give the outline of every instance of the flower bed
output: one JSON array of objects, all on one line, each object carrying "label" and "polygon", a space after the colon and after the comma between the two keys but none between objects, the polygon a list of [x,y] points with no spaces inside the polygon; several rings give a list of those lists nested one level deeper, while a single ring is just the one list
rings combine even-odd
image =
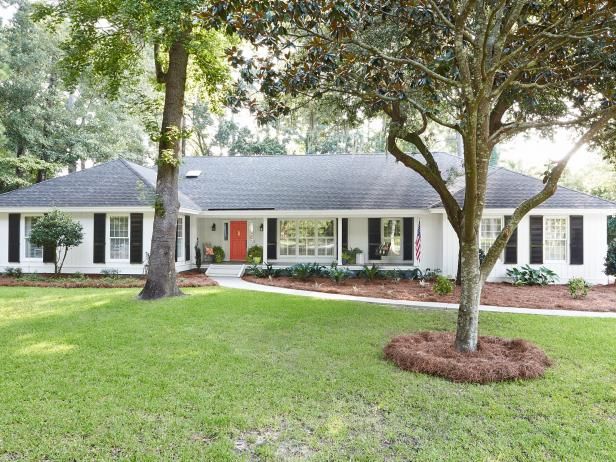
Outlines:
[{"label": "flower bed", "polygon": [[[594,311],[609,311],[616,312],[616,285],[597,285],[592,287],[585,298],[573,299],[569,293],[566,285],[531,286],[519,287],[506,283],[486,283],[483,291],[481,303],[487,305],[551,309],[564,309]],[[431,283],[426,283],[423,287],[418,281],[402,280],[398,282],[387,280],[380,280],[369,282],[359,278],[348,279],[337,284],[328,278],[313,278],[307,281],[301,281],[297,279],[288,277],[266,278],[257,278],[253,276],[245,276],[244,279],[250,282],[273,286],[359,296],[417,301],[457,303],[459,299],[460,288],[456,287],[451,295],[438,295],[433,292]]]},{"label": "flower bed", "polygon": [[[16,277],[0,276],[0,286],[25,287],[44,287],[67,288],[142,288],[146,280],[144,276],[125,276],[121,275],[112,277],[103,275],[86,275],[76,276],[68,274],[64,275],[42,274],[25,274],[20,277]],[[178,274],[178,283],[179,287],[195,287],[216,286],[216,282],[210,279],[202,273],[192,272],[187,272]]]}]

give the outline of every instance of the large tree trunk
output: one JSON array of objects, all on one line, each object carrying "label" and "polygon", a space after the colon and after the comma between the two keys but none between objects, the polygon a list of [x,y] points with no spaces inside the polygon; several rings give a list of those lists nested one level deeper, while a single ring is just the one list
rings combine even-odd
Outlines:
[{"label": "large tree trunk", "polygon": [[480,299],[483,283],[480,270],[480,265],[478,255],[478,244],[476,240],[468,242],[461,242],[460,260],[461,272],[461,281],[462,285],[461,290],[460,304],[458,314],[455,346],[458,351],[465,352],[474,352],[477,348],[479,309]]},{"label": "large tree trunk", "polygon": [[176,283],[175,256],[175,246],[177,219],[179,206],[178,193],[178,182],[181,141],[179,135],[182,125],[183,111],[188,60],[185,37],[180,37],[174,42],[169,50],[169,66],[165,78],[165,100],[159,148],[158,171],[157,175],[155,213],[151,246],[148,277],[145,285],[139,296],[143,299],[156,299],[164,297],[182,295]]}]

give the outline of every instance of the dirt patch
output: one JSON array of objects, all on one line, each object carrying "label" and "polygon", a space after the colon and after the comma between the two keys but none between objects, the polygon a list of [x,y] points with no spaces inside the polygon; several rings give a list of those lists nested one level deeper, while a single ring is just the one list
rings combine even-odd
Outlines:
[{"label": "dirt patch", "polygon": [[520,379],[530,379],[542,376],[552,362],[542,350],[528,341],[519,339],[509,340],[496,337],[483,336],[479,339],[477,351],[472,353],[460,353],[453,348],[454,337],[453,333],[435,332],[422,332],[414,334],[395,337],[384,349],[385,357],[404,370],[438,376],[457,382],[478,383],[482,384],[491,382]]},{"label": "dirt patch", "polygon": [[[573,299],[570,295],[566,286],[560,285],[517,287],[507,283],[486,283],[482,295],[481,303],[488,305],[547,309],[560,309],[593,311],[616,312],[616,285],[596,285],[591,288],[587,297],[582,299]],[[288,277],[284,277],[269,279],[245,275],[244,279],[250,282],[273,286],[340,294],[414,301],[431,302],[458,303],[461,288],[457,287],[451,295],[439,296],[432,291],[432,286],[429,282],[422,286],[418,281],[403,280],[398,282],[386,280],[381,280],[370,282],[357,278],[349,279],[338,284],[327,278],[317,278],[307,281],[302,281]]]},{"label": "dirt patch", "polygon": [[[69,274],[65,275],[41,274],[31,275],[25,274],[20,278],[0,276],[0,286],[17,287],[71,288],[142,288],[145,282],[145,276],[121,276],[114,278],[101,275],[85,275],[82,277],[72,277]],[[202,273],[192,272],[180,273],[177,278],[179,287],[183,288],[190,287],[196,287],[217,286],[216,282],[206,276]]]}]

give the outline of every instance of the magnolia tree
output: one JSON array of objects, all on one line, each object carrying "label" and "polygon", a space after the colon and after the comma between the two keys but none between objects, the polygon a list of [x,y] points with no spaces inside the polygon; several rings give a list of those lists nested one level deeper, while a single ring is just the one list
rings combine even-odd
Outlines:
[{"label": "magnolia tree", "polygon": [[73,219],[67,214],[61,211],[56,210],[38,219],[33,226],[29,237],[30,243],[36,246],[51,250],[53,252],[54,264],[54,274],[60,274],[66,258],[69,249],[79,246],[83,241],[83,228],[81,224]]},{"label": "magnolia tree", "polygon": [[[610,1],[564,2],[512,0],[384,0],[380,1],[286,0],[251,2],[228,0],[216,2],[200,16],[208,24],[239,35],[259,50],[249,56],[240,48],[229,49],[230,62],[239,69],[242,79],[230,104],[250,106],[264,122],[293,110],[293,96],[318,99],[331,94],[344,101],[340,110],[361,111],[368,115],[386,115],[389,121],[387,149],[397,160],[423,177],[439,195],[449,220],[459,239],[462,285],[455,344],[458,351],[471,352],[478,347],[478,309],[482,287],[513,231],[528,212],[551,197],[569,160],[582,144],[595,140],[609,140],[616,111],[615,97],[616,79],[616,7]],[[520,203],[480,264],[478,234],[484,208],[490,155],[496,146],[511,137],[533,130],[549,131],[557,127],[569,127],[577,131],[580,137],[568,153],[546,171],[543,190]],[[457,132],[463,141],[464,199],[460,204],[447,187],[447,179],[427,145],[425,133],[431,123]],[[411,144],[416,154],[406,153],[402,146]]]},{"label": "magnolia tree", "polygon": [[150,258],[150,268],[145,286],[140,295],[144,299],[152,299],[181,294],[176,282],[175,261],[175,242],[178,208],[178,178],[181,159],[181,140],[187,136],[183,127],[184,101],[189,77],[208,96],[215,95],[228,78],[228,70],[222,52],[229,42],[225,36],[196,23],[194,15],[208,3],[201,0],[110,0],[102,2],[93,2],[89,0],[61,0],[37,5],[36,17],[51,24],[68,23],[68,33],[62,47],[66,55],[60,63],[69,86],[75,86],[83,74],[103,82],[110,96],[116,96],[122,88],[138,83],[144,74],[144,52],[150,56],[155,77],[154,86],[164,92],[162,120],[153,138],[158,144],[157,172],[155,210]]}]

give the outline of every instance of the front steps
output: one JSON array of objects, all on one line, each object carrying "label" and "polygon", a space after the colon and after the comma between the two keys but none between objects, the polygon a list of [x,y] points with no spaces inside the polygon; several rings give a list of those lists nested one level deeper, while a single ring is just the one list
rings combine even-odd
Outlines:
[{"label": "front steps", "polygon": [[209,277],[227,277],[240,278],[244,273],[247,265],[241,264],[212,264],[208,266],[205,274]]}]

